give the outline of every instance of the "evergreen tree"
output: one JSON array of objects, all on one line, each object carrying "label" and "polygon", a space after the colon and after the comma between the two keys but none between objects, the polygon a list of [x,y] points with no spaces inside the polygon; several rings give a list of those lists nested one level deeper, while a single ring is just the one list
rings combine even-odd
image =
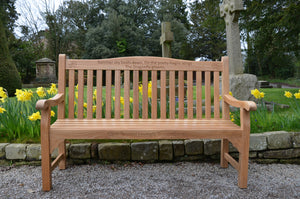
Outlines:
[{"label": "evergreen tree", "polygon": [[[13,96],[15,92],[16,89],[20,89],[22,86],[19,74],[13,61],[10,54],[7,43],[7,38],[5,32],[5,30],[2,17],[0,17],[0,87],[4,87],[8,92],[9,96]],[[2,6],[0,9],[0,16],[1,16],[5,15],[3,13],[4,11]]]}]

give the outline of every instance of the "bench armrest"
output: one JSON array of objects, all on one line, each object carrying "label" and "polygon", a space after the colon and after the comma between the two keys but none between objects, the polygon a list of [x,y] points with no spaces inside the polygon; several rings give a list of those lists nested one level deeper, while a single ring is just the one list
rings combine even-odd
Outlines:
[{"label": "bench armrest", "polygon": [[45,100],[46,99],[40,100],[38,100],[36,104],[36,109],[40,110],[44,110],[48,108],[49,107],[56,106],[60,103],[64,101],[64,95],[63,93],[60,93],[56,94],[53,98]]},{"label": "bench armrest", "polygon": [[257,108],[257,106],[255,102],[251,101],[242,101],[238,100],[232,96],[230,95],[225,95],[224,97],[224,101],[228,104],[235,107],[242,108],[248,111],[255,111]]}]

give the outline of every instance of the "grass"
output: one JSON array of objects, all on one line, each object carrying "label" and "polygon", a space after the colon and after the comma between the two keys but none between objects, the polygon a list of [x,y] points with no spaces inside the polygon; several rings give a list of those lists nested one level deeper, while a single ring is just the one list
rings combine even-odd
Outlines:
[{"label": "grass", "polygon": [[285,80],[281,79],[270,78],[266,76],[261,76],[263,77],[258,77],[259,80],[263,80],[267,81],[271,83],[279,83],[291,85],[300,87],[300,79],[298,78],[293,78],[283,79]]}]

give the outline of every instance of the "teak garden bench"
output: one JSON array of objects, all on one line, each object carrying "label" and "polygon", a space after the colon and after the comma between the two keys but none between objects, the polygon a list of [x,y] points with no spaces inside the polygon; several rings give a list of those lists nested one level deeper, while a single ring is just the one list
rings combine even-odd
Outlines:
[{"label": "teak garden bench", "polygon": [[[229,95],[229,64],[228,57],[222,57],[222,61],[214,61],[200,62],[158,57],[129,57],[93,60],[71,59],[66,59],[66,55],[59,55],[59,63],[58,94],[51,99],[38,101],[36,105],[37,109],[41,110],[41,142],[43,191],[49,191],[52,187],[52,180],[51,173],[58,164],[60,169],[66,169],[66,152],[65,139],[166,139],[170,140],[179,139],[221,139],[221,167],[228,168],[228,161],[238,172],[238,187],[247,188],[250,123],[250,110],[256,110],[256,103],[248,101],[239,101]],[[233,123],[230,119],[229,105],[240,108],[240,126]],[[232,158],[229,154],[229,140],[239,152],[239,162]],[[52,106],[58,106],[57,121],[50,126],[50,112]],[[59,154],[55,160],[51,163],[51,153],[58,147]],[[222,100],[219,95],[219,78],[222,73]],[[214,95],[213,102],[214,107],[213,116],[211,109],[211,87]],[[151,76],[152,85],[149,99],[147,86]],[[202,96],[205,100],[205,115],[202,114]],[[205,83],[205,96],[202,95],[202,78]],[[78,78],[78,101],[75,85]],[[141,83],[143,90],[141,96],[139,93],[139,87]],[[196,101],[196,113],[194,114],[194,101]],[[220,99],[222,103],[222,113],[220,113]],[[185,97],[185,82],[187,86],[187,93]],[[84,105],[86,95],[87,103],[86,109]],[[196,86],[193,85],[193,79],[196,79]],[[114,84],[114,101],[112,94]],[[96,104],[96,111],[95,110],[92,103]],[[68,79],[68,89],[65,88]],[[187,114],[184,112],[187,104]],[[174,97],[178,91],[178,98]],[[96,88],[97,94],[93,95]],[[119,101],[123,97],[124,101]],[[132,114],[129,109],[133,109]]]}]

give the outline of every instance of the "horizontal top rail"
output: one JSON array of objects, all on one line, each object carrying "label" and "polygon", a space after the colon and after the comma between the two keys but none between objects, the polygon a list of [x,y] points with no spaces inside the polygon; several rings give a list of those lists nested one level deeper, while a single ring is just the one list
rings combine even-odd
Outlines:
[{"label": "horizontal top rail", "polygon": [[96,59],[92,60],[88,59],[86,60],[80,59],[82,60],[74,59],[67,59],[66,69],[73,69],[94,70],[98,69],[107,70],[137,70],[160,71],[168,70],[177,71],[223,71],[223,66],[221,61],[192,61],[161,57],[141,56],[134,57],[126,57],[103,59]]}]

